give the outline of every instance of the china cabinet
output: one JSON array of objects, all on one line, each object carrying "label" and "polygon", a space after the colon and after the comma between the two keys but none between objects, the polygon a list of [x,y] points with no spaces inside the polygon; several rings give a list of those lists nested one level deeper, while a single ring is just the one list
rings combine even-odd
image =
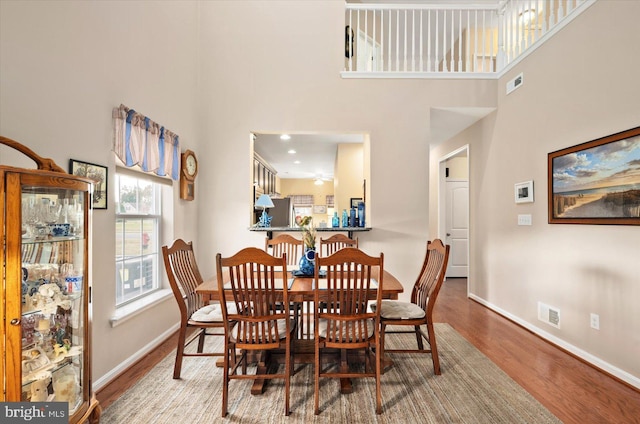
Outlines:
[{"label": "china cabinet", "polygon": [[23,153],[36,163],[38,169],[26,169],[0,165],[0,207],[2,211],[0,237],[3,241],[3,252],[0,263],[3,269],[3,285],[0,293],[3,322],[1,339],[4,355],[0,365],[4,388],[1,400],[5,402],[67,402],[69,423],[98,422],[101,410],[91,386],[91,274],[91,180],[68,174],[50,159],[42,158],[26,147],[12,140],[0,136],[0,143]]}]

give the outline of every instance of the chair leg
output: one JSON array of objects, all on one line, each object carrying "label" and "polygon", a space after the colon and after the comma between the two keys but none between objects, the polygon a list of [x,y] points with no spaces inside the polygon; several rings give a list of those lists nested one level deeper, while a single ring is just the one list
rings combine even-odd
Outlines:
[{"label": "chair leg", "polygon": [[380,331],[380,339],[381,343],[380,349],[382,354],[384,355],[384,350],[385,346],[384,344],[385,340],[385,336],[386,324],[382,323],[381,322]]},{"label": "chair leg", "polygon": [[[227,415],[228,397],[229,372],[229,365],[230,347],[227,340],[225,338],[225,343],[224,350],[225,354],[224,358],[223,375],[223,384],[222,403],[221,414],[223,418]],[[235,345],[233,348],[235,352]]]},{"label": "chair leg", "polygon": [[414,326],[416,338],[417,340],[418,349],[420,350],[424,350],[424,348],[421,331],[420,332],[420,327],[421,326],[418,325]]},{"label": "chair leg", "polygon": [[182,361],[185,347],[186,337],[186,327],[182,325],[179,334],[178,343],[176,353],[176,358],[174,366],[174,370],[173,379],[180,379]]},{"label": "chair leg", "polygon": [[291,350],[289,345],[287,345],[285,355],[286,355],[285,360],[285,416],[290,416],[290,388],[291,366],[291,358],[290,356]]},{"label": "chair leg", "polygon": [[321,365],[321,361],[318,342],[316,339],[315,344],[315,356],[314,379],[314,414],[317,415],[319,414],[319,389],[320,391],[319,382]]},{"label": "chair leg", "polygon": [[200,334],[199,336],[197,352],[202,354],[204,345],[206,334],[206,330],[204,329],[202,329]]},{"label": "chair leg", "polygon": [[434,374],[440,375],[441,373],[438,355],[437,348],[435,333],[433,323],[428,323],[427,326],[429,341],[434,369]]},{"label": "chair leg", "polygon": [[375,360],[375,364],[376,372],[375,370],[376,388],[376,414],[381,414],[382,412],[381,382],[382,364],[382,359],[381,355],[383,352],[380,339],[378,339],[378,344],[376,347]]}]

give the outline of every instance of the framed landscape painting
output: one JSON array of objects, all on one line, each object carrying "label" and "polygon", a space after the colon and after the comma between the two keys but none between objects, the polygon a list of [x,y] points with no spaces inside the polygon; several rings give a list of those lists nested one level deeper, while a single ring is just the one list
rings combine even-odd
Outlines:
[{"label": "framed landscape painting", "polygon": [[632,129],[554,152],[548,154],[548,205],[549,223],[590,224],[640,225],[640,127]]}]

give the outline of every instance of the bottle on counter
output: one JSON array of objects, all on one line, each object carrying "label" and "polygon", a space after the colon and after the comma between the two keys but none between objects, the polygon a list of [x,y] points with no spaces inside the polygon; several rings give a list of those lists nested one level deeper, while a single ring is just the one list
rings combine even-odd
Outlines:
[{"label": "bottle on counter", "polygon": [[359,227],[365,227],[365,207],[364,202],[359,202],[358,205],[358,217],[359,219],[358,223]]},{"label": "bottle on counter", "polygon": [[349,225],[349,218],[346,209],[343,209],[342,216],[342,227],[348,227]]},{"label": "bottle on counter", "polygon": [[349,224],[350,227],[355,227],[356,225],[356,209],[352,207],[350,211]]},{"label": "bottle on counter", "polygon": [[334,211],[334,214],[332,218],[332,227],[334,228],[338,228],[340,225],[340,219],[339,219],[337,211]]}]

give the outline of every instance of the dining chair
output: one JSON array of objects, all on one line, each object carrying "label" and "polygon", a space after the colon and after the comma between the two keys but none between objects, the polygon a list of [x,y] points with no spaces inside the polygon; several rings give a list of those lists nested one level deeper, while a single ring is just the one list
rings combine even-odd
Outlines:
[{"label": "dining chair", "polygon": [[[381,370],[379,313],[383,291],[377,289],[383,285],[383,253],[378,257],[370,256],[357,248],[350,247],[342,249],[327,257],[316,257],[314,285],[314,304],[315,372],[315,415],[319,414],[319,378],[349,378],[374,377],[376,386],[376,414],[382,413],[382,403],[380,383]],[[347,361],[347,351],[356,349],[364,350],[365,365],[362,371],[350,370]],[[323,366],[321,354],[324,349],[338,349],[340,356],[339,369],[335,370],[333,365]],[[320,267],[326,268],[326,278],[319,279]],[[373,299],[378,307],[372,312],[368,306]]]},{"label": "dining chair", "polygon": [[[380,317],[381,322],[382,354],[386,352],[407,353],[431,353],[435,375],[441,374],[434,328],[433,317],[434,306],[445,276],[450,247],[449,245],[444,245],[440,239],[436,239],[427,243],[426,255],[421,270],[412,290],[410,302],[406,302],[394,300],[383,300],[381,304]],[[386,334],[415,333],[418,349],[385,349]],[[413,330],[401,330],[397,329],[387,330],[387,326],[414,326]],[[425,339],[430,348],[424,349],[423,338]],[[428,333],[425,334],[421,326],[426,325]]]},{"label": "dining chair", "polygon": [[356,238],[352,239],[343,234],[335,234],[328,238],[329,239],[320,238],[320,254],[326,257],[330,255],[343,248],[347,247],[351,247],[358,248],[358,239]]},{"label": "dining chair", "polygon": [[271,247],[271,254],[276,257],[279,257],[286,253],[287,259],[287,265],[297,267],[300,259],[304,251],[304,243],[302,239],[298,239],[288,234],[281,234],[271,239],[267,237],[265,240],[265,251],[268,252]]},{"label": "dining chair", "polygon": [[[276,307],[278,303],[288,304],[288,282],[286,276],[286,253],[279,257],[271,256],[263,250],[253,247],[248,247],[239,251],[232,256],[223,258],[219,252],[216,256],[217,274],[219,283],[219,289],[225,333],[222,409],[222,417],[226,416],[228,407],[228,388],[230,379],[256,379],[256,375],[246,374],[249,358],[248,352],[266,351],[277,349],[285,349],[285,363],[283,372],[262,374],[259,379],[284,379],[285,391],[285,415],[289,415],[290,381],[294,364],[291,342],[296,325],[291,316],[290,308]],[[235,305],[235,311],[231,311],[225,306],[229,301]],[[240,360],[236,356],[236,349],[242,350]]]},{"label": "dining chair", "polygon": [[[179,379],[183,357],[188,356],[223,356],[223,352],[203,352],[205,336],[224,336],[224,328],[222,312],[219,304],[206,304],[201,296],[195,290],[203,281],[197,265],[192,243],[177,238],[170,247],[164,246],[162,248],[165,268],[173,294],[179,307],[181,320],[175,361],[173,379]],[[188,353],[185,348],[197,338],[198,344],[197,353]],[[187,338],[187,332],[191,329],[197,329]]]}]

